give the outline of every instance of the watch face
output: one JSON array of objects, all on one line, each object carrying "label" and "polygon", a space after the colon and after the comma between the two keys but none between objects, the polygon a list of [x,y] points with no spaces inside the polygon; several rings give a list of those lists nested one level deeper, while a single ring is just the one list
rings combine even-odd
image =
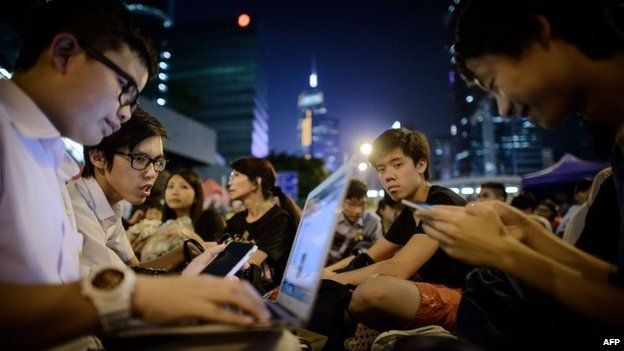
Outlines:
[{"label": "watch face", "polygon": [[92,282],[93,286],[100,289],[107,290],[113,289],[120,285],[124,277],[124,273],[119,270],[110,268],[112,269],[106,269],[100,272],[93,278]]}]

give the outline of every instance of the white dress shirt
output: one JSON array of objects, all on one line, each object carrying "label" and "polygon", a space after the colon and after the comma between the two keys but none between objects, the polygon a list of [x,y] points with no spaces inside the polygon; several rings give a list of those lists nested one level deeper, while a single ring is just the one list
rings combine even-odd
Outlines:
[{"label": "white dress shirt", "polygon": [[122,223],[122,207],[120,203],[111,206],[95,178],[89,177],[76,180],[69,182],[67,186],[75,214],[78,231],[83,235],[84,239],[82,254],[80,259],[81,267],[81,275],[87,275],[91,269],[105,263],[123,264],[135,256]]},{"label": "white dress shirt", "polygon": [[9,80],[0,80],[0,282],[23,283],[58,283],[74,281],[79,278],[79,255],[82,245],[82,238],[77,232],[70,200],[64,183],[80,170],[66,151],[59,132],[37,106],[19,87]]}]

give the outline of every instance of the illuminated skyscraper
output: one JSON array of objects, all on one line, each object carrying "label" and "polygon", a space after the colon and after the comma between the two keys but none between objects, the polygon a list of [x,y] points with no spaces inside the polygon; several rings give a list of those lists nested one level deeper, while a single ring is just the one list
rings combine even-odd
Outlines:
[{"label": "illuminated skyscraper", "polygon": [[217,134],[218,149],[228,163],[243,156],[265,157],[268,153],[269,138],[267,93],[264,69],[261,62],[261,49],[258,42],[258,35],[255,17],[248,15],[242,15],[191,22],[177,22],[168,32],[167,42],[173,56],[170,66],[166,72],[168,89],[166,104],[215,130]]},{"label": "illuminated skyscraper", "polygon": [[325,166],[328,171],[334,171],[341,165],[342,161],[340,154],[340,146],[339,123],[338,119],[327,116],[327,110],[324,105],[324,94],[318,87],[318,79],[314,66],[309,81],[310,89],[303,92],[299,95],[297,104],[300,114],[300,119],[298,129],[302,152],[304,156],[318,158],[325,161]]}]

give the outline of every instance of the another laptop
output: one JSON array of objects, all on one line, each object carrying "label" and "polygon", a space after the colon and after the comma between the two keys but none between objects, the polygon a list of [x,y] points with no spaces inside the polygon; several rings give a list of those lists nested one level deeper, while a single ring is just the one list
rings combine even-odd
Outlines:
[{"label": "another laptop", "polygon": [[245,329],[272,328],[286,326],[298,326],[306,324],[309,320],[312,314],[321,279],[321,273],[327,258],[328,252],[332,242],[342,205],[353,171],[352,165],[348,162],[332,174],[308,195],[282,280],[279,293],[275,301],[265,300],[266,305],[272,315],[271,320],[266,323],[258,323],[249,327],[218,323],[207,323],[188,326],[148,327],[131,328],[120,332],[119,336],[135,336],[159,334],[184,334],[239,331]]}]

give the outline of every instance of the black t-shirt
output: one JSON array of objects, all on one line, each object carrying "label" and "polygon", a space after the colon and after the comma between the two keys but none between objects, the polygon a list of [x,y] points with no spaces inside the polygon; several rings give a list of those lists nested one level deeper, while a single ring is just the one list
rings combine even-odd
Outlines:
[{"label": "black t-shirt", "polygon": [[265,252],[268,256],[265,261],[271,269],[274,283],[278,284],[281,280],[288,257],[294,238],[296,230],[294,222],[288,213],[276,205],[274,206],[259,219],[251,223],[247,223],[246,219],[248,212],[244,211],[236,214],[227,221],[226,233],[248,240],[254,240],[259,249]]},{"label": "black t-shirt", "polygon": [[617,266],[618,258],[618,250],[621,220],[619,213],[619,206],[617,200],[617,194],[614,181],[611,175],[602,183],[595,199],[589,208],[586,215],[583,229],[575,245],[575,246],[584,251],[600,258]]},{"label": "black t-shirt", "polygon": [[[436,283],[455,288],[464,288],[466,274],[474,268],[450,257],[441,249],[437,249],[433,256],[418,270],[418,279],[429,283]],[[404,245],[416,234],[424,234],[421,224],[417,226],[413,217],[412,210],[408,207],[404,207],[402,211],[385,234],[385,239],[395,244]],[[434,205],[453,205],[462,206],[466,204],[466,200],[461,197],[448,188],[432,185],[427,196],[426,203]]]},{"label": "black t-shirt", "polygon": [[224,217],[213,208],[209,208],[204,210],[199,218],[194,225],[195,231],[205,241],[218,241],[225,231],[226,226],[226,222]]}]

